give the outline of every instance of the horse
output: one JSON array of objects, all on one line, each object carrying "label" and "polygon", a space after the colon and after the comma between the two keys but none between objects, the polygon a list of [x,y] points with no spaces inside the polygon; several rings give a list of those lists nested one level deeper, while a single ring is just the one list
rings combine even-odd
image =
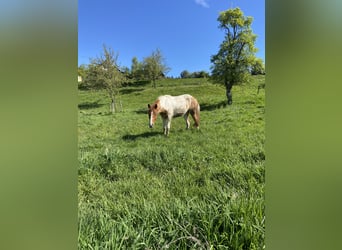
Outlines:
[{"label": "horse", "polygon": [[175,117],[183,116],[185,120],[186,124],[186,129],[190,128],[189,114],[191,115],[195,123],[194,126],[199,130],[200,112],[200,106],[197,100],[192,96],[188,94],[182,94],[184,95],[175,96],[167,95],[159,96],[155,102],[152,105],[148,104],[149,127],[152,128],[159,113],[161,115],[163,122],[163,129],[164,135],[168,136],[170,131],[171,119]]}]

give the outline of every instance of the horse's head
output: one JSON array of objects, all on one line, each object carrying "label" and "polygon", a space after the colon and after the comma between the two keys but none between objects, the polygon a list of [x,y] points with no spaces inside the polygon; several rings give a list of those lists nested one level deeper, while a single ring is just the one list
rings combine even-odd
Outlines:
[{"label": "horse's head", "polygon": [[156,120],[158,113],[158,105],[159,104],[155,103],[151,105],[149,103],[148,105],[148,109],[149,123],[149,127],[152,128]]}]

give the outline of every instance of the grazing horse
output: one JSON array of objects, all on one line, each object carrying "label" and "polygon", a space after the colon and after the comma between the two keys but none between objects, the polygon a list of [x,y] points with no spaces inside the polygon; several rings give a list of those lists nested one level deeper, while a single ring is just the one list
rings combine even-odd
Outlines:
[{"label": "grazing horse", "polygon": [[152,105],[148,104],[149,127],[152,128],[159,113],[161,115],[163,122],[163,126],[164,134],[168,135],[170,130],[171,120],[174,117],[183,116],[186,122],[186,128],[188,129],[190,126],[190,122],[188,116],[191,115],[195,122],[195,127],[199,128],[200,112],[200,106],[198,102],[195,98],[188,94],[176,96],[167,95],[159,96],[158,98]]}]

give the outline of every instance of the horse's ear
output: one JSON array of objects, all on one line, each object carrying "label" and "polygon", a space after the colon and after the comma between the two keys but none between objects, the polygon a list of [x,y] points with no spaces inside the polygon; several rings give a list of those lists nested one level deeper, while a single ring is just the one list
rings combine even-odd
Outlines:
[{"label": "horse's ear", "polygon": [[148,108],[150,108],[150,104],[148,104]]},{"label": "horse's ear", "polygon": [[154,106],[154,109],[157,109],[158,105],[156,103]]}]

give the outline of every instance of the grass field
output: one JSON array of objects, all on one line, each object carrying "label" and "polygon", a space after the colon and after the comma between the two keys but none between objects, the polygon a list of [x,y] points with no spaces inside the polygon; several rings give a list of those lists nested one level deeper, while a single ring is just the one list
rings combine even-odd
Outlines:
[{"label": "grass field", "polygon": [[[114,114],[109,114],[109,100],[104,91],[79,91],[79,183],[78,187],[79,225],[79,234],[78,243],[80,249],[264,249],[265,204],[264,199],[265,177],[265,93],[263,89],[257,95],[257,85],[265,82],[264,76],[256,76],[249,84],[233,87],[233,105],[226,106],[225,90],[222,86],[210,84],[204,79],[166,79],[157,83],[157,88],[153,89],[150,84],[127,87],[122,88],[120,98],[123,110]],[[163,135],[161,118],[158,118],[154,128],[148,129],[147,104],[153,102],[159,95],[166,94],[176,95],[185,93],[191,94],[197,98],[201,106],[201,122],[199,131],[193,128],[186,131],[184,118],[176,118],[172,120],[169,138]]]}]

